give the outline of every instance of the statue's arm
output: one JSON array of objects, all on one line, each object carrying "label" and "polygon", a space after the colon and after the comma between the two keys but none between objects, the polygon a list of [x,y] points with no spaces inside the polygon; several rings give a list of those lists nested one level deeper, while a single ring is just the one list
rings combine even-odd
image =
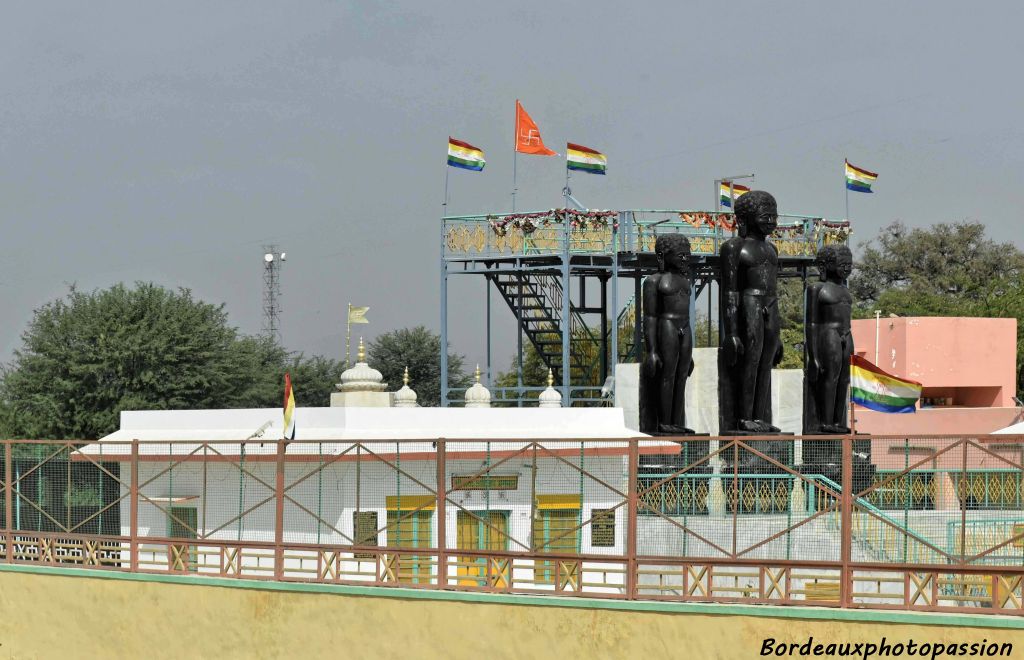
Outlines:
[{"label": "statue's arm", "polygon": [[720,312],[722,316],[722,347],[726,353],[727,364],[733,365],[743,350],[742,342],[739,336],[739,306],[740,302],[739,279],[740,253],[741,246],[737,243],[729,241],[722,246],[720,253],[722,268],[721,280],[722,294],[721,302],[722,308]]},{"label": "statue's arm", "polygon": [[[777,348],[772,363],[775,368],[781,363],[784,357],[785,350],[785,346],[781,339],[780,335],[780,340],[777,345]],[[775,263],[778,264],[778,247],[770,241],[766,241],[768,245],[774,254]]]},{"label": "statue's arm", "polygon": [[658,300],[658,294],[657,290],[659,275],[651,275],[644,282],[642,290],[642,297],[644,337],[648,358],[648,369],[657,370],[660,366],[659,348],[657,342]]},{"label": "statue's arm", "polygon": [[804,341],[806,353],[807,365],[806,372],[810,381],[814,383],[820,370],[820,364],[816,351],[815,335],[818,330],[816,320],[818,315],[819,295],[821,288],[820,284],[813,284],[806,289],[804,321],[805,327],[805,336]]}]

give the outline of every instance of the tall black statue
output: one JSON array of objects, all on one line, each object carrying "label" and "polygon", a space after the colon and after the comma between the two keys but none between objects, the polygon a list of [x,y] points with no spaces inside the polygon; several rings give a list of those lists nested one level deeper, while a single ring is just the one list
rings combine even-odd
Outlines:
[{"label": "tall black statue", "polygon": [[771,424],[771,370],[783,357],[777,294],[778,251],[767,239],[777,226],[778,213],[775,198],[765,191],[751,191],[738,198],[734,204],[739,235],[726,241],[720,249],[722,338],[720,356],[720,428],[722,434],[776,433],[780,430]]},{"label": "tall black statue", "polygon": [[691,251],[688,239],[679,233],[657,236],[655,247],[660,270],[646,279],[643,286],[644,335],[647,353],[644,363],[646,423],[643,432],[677,435],[694,433],[685,426],[685,384],[693,369],[693,341],[690,324],[691,283],[689,262]]},{"label": "tall black statue", "polygon": [[831,245],[822,248],[817,255],[818,270],[822,281],[811,284],[806,290],[805,307],[805,382],[814,406],[805,417],[804,433],[846,434],[851,431],[846,424],[847,414],[848,390],[850,379],[850,359],[854,350],[851,329],[851,316],[852,298],[846,286],[846,281],[852,271],[853,257],[849,247]]}]

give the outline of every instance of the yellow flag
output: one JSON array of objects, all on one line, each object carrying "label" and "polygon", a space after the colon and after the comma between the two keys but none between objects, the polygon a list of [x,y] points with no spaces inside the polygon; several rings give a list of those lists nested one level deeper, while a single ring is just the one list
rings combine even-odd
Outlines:
[{"label": "yellow flag", "polygon": [[366,313],[370,310],[368,306],[358,307],[349,305],[348,312],[348,323],[352,324],[356,324],[360,323],[363,324],[370,323],[366,317]]}]

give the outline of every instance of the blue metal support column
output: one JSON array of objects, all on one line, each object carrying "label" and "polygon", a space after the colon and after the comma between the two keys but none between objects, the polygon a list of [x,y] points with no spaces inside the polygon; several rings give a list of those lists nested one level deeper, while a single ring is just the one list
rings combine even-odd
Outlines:
[{"label": "blue metal support column", "polygon": [[517,363],[516,367],[517,371],[517,407],[523,407],[523,400],[524,396],[523,387],[523,331],[522,327],[523,313],[522,307],[523,291],[523,276],[521,272],[516,274],[517,280],[517,293],[516,310],[517,332]]},{"label": "blue metal support column", "polygon": [[611,326],[611,360],[610,372],[614,378],[618,359],[618,318],[619,310],[618,277],[619,253],[621,248],[619,244],[622,234],[618,233],[622,228],[629,232],[626,224],[627,212],[619,212],[617,226],[613,224],[612,231],[612,273],[611,280],[612,288],[610,309],[612,310],[610,322]]},{"label": "blue metal support column", "polygon": [[447,320],[447,261],[445,257],[445,242],[444,219],[442,219],[440,249],[440,383],[440,407],[448,407],[448,353]]},{"label": "blue metal support column", "polygon": [[490,279],[486,276],[484,280],[486,295],[486,384],[489,389],[493,387],[492,376],[492,353],[491,330],[491,296]]},{"label": "blue metal support column", "polygon": [[570,243],[571,233],[571,223],[567,213],[562,224],[563,228],[564,238],[562,261],[562,308],[561,312],[562,348],[562,404],[564,408],[571,405],[570,397],[571,391],[570,349],[571,339],[571,324],[570,307],[571,301],[570,274],[571,247]]},{"label": "blue metal support column", "polygon": [[608,320],[608,283],[605,277],[599,278],[600,292],[601,323],[600,334],[600,375],[602,385],[609,375],[609,362],[608,345],[609,333],[615,331],[609,327]]}]

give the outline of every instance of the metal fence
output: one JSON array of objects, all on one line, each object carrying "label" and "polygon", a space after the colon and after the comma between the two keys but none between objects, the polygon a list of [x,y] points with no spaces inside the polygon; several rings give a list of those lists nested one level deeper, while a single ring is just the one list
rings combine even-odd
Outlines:
[{"label": "metal fence", "polygon": [[4,522],[0,540],[0,561],[22,564],[66,565],[122,571],[508,593],[542,593],[601,598],[1021,613],[1024,601],[1023,438],[1008,436],[850,437],[836,438],[776,436],[610,440],[388,440],[301,442],[218,441],[92,442],[2,441]]}]

